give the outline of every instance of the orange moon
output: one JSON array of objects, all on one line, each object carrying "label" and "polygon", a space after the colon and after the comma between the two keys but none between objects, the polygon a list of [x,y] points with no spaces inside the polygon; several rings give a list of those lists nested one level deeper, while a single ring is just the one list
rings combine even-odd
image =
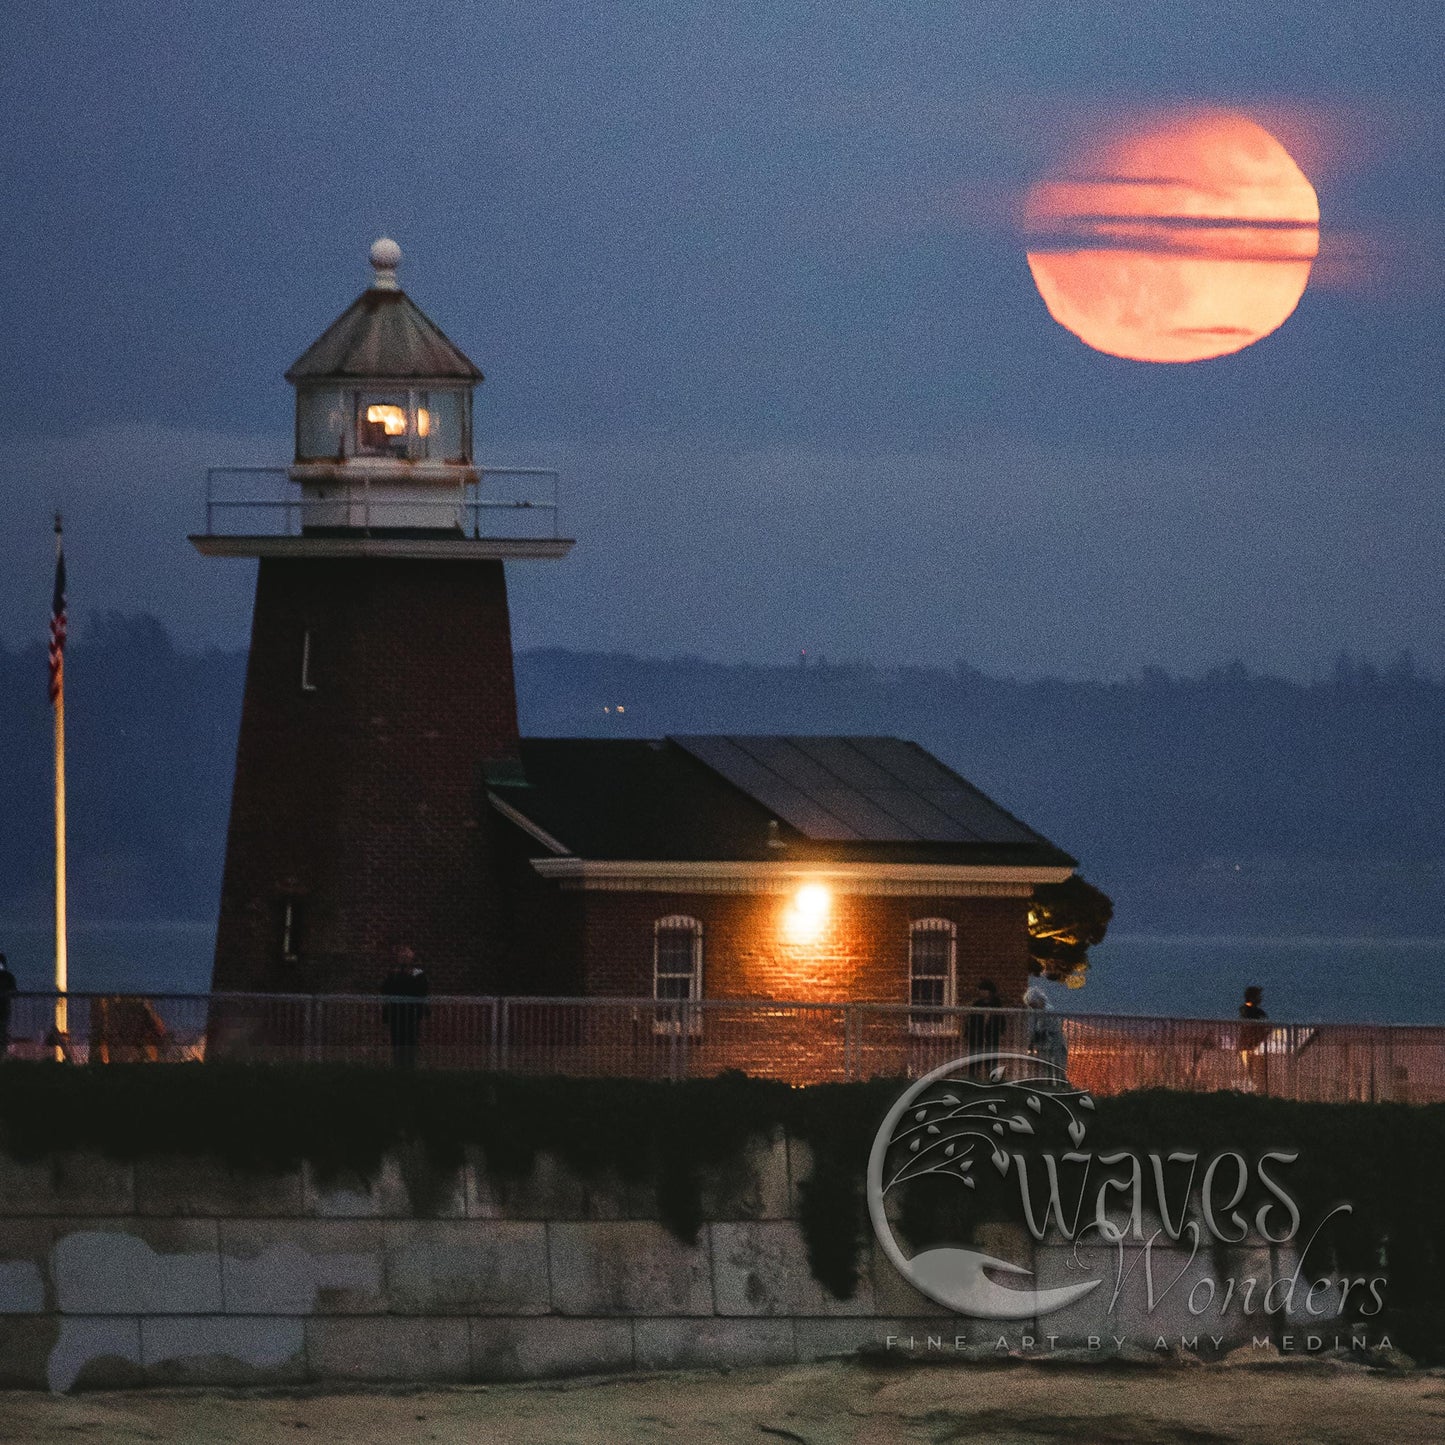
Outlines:
[{"label": "orange moon", "polygon": [[1114,135],[1071,154],[1058,172],[1033,184],[1024,206],[1027,265],[1051,316],[1090,347],[1113,356],[1155,363],[1193,362],[1237,352],[1276,330],[1292,314],[1306,288],[1319,243],[1319,204],[1314,188],[1279,140],[1242,114],[1200,111]]}]

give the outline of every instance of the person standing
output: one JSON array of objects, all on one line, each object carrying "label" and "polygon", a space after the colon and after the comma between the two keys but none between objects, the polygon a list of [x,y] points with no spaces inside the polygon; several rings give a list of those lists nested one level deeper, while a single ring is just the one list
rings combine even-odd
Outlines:
[{"label": "person standing", "polygon": [[1267,1021],[1269,1016],[1262,1006],[1262,987],[1250,985],[1244,990],[1244,1000],[1238,1011],[1240,1019],[1246,1021],[1239,1031],[1239,1050],[1250,1092],[1268,1092],[1268,1038],[1270,1031]]},{"label": "person standing", "polygon": [[1045,984],[1044,970],[1036,959],[1029,962],[1030,979],[1023,998],[1024,1007],[1028,1010],[1028,1051],[1061,1077],[1066,1073],[1068,1051],[1061,1020],[1054,1014]]},{"label": "person standing", "polygon": [[1269,1016],[1262,1006],[1262,988],[1258,986],[1247,986],[1244,992],[1244,1000],[1239,1009],[1239,1018],[1244,1019],[1267,1020]]},{"label": "person standing", "polygon": [[429,984],[425,974],[412,949],[406,945],[396,945],[393,966],[381,983],[381,993],[387,998],[382,1007],[382,1014],[391,1042],[394,1063],[400,1067],[414,1067],[422,1025],[426,1014]]},{"label": "person standing", "polygon": [[4,1058],[8,1052],[10,1037],[10,1027],[13,999],[18,987],[16,978],[9,969],[5,954],[0,951],[0,1059]]}]

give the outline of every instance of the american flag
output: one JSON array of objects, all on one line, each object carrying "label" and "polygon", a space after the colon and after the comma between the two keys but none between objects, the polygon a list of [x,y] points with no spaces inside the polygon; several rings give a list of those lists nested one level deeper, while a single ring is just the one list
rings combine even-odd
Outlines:
[{"label": "american flag", "polygon": [[49,641],[49,696],[52,704],[58,704],[63,692],[64,668],[64,654],[67,630],[66,572],[62,545],[60,541],[60,522],[56,518],[57,552]]}]

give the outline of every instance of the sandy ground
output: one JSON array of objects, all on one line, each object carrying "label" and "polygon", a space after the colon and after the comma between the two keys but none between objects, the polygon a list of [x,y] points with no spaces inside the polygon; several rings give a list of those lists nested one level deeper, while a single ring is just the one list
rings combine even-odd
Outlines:
[{"label": "sandy ground", "polygon": [[908,1445],[912,1442],[1071,1442],[1076,1445],[1122,1442],[1270,1442],[1387,1442],[1404,1445],[1445,1440],[1445,1379],[1438,1375],[1388,1375],[1310,1366],[1242,1370],[1217,1367],[1130,1369],[968,1365],[878,1368],[853,1362],[805,1367],[599,1379],[554,1384],[332,1393],[178,1390],[50,1396],[24,1393],[0,1394],[0,1440],[39,1445],[90,1440],[109,1445],[146,1441],[370,1445],[422,1442],[515,1445],[715,1445],[780,1441],[816,1445]]}]

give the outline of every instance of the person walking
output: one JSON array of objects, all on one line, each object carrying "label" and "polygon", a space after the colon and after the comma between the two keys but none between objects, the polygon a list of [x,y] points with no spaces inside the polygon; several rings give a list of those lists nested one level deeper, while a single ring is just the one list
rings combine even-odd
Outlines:
[{"label": "person walking", "polygon": [[9,969],[5,954],[0,951],[0,1059],[4,1058],[8,1051],[10,1039],[10,1027],[13,999],[18,987],[16,978]]},{"label": "person walking", "polygon": [[1028,1010],[1028,1051],[1061,1077],[1066,1073],[1068,1051],[1061,1021],[1053,1011],[1046,987],[1043,967],[1035,960],[1031,960],[1029,966],[1030,979],[1023,998],[1024,1007]]},{"label": "person walking", "polygon": [[405,944],[395,947],[393,967],[382,981],[381,992],[386,999],[382,1007],[382,1017],[390,1038],[394,1064],[400,1067],[415,1067],[421,1029],[426,1015],[429,984],[425,974],[412,949]]}]

